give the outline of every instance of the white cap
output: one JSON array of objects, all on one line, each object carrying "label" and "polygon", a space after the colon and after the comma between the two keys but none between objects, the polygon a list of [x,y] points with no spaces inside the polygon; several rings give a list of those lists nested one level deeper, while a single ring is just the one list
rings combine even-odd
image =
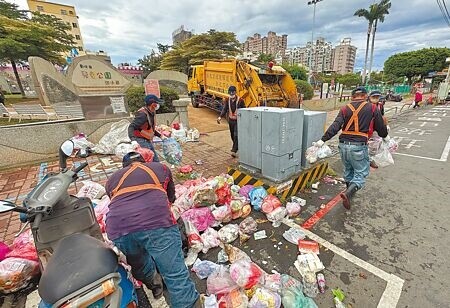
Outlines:
[{"label": "white cap", "polygon": [[66,156],[71,156],[74,150],[74,144],[72,140],[67,140],[61,145],[61,149]]}]

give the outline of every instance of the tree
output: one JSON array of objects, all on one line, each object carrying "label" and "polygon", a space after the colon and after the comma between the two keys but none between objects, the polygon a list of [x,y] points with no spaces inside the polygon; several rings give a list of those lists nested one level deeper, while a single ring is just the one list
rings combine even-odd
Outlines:
[{"label": "tree", "polygon": [[274,58],[275,57],[271,54],[269,54],[261,53],[258,57],[257,61],[261,63],[268,63],[268,62],[273,60]]},{"label": "tree", "polygon": [[306,100],[310,100],[314,96],[314,92],[313,88],[307,81],[303,80],[294,80],[297,86],[297,89],[299,93],[303,95],[303,99]]},{"label": "tree", "polygon": [[362,80],[363,84],[365,83],[367,68],[367,66],[369,51],[370,36],[372,31],[373,23],[375,19],[374,12],[372,11],[372,7],[371,5],[370,10],[365,9],[361,9],[357,10],[354,14],[354,16],[363,17],[368,21],[368,26],[366,44],[365,56],[363,73],[362,74]]},{"label": "tree", "polygon": [[410,83],[414,76],[424,76],[433,71],[440,71],[447,67],[445,58],[450,57],[450,48],[426,48],[424,49],[400,53],[391,56],[384,62],[384,71],[389,79],[397,79],[403,77],[407,77]]},{"label": "tree", "polygon": [[206,60],[217,60],[236,55],[240,52],[240,44],[236,38],[235,34],[231,32],[220,32],[212,29],[205,33],[196,35],[185,41],[175,46],[162,56],[161,67],[163,69],[174,70],[187,73],[188,69],[190,65],[201,64]]},{"label": "tree", "polygon": [[358,74],[352,73],[348,73],[343,75],[338,75],[336,78],[336,82],[337,82],[344,85],[346,87],[354,87],[360,84],[360,77]]},{"label": "tree", "polygon": [[16,62],[26,61],[31,56],[38,56],[57,63],[62,64],[64,60],[61,54],[70,50],[74,44],[74,37],[65,33],[68,28],[66,24],[59,20],[51,16],[35,15],[30,19],[23,11],[18,10],[18,6],[14,4],[10,4],[3,0],[0,0],[0,38],[0,61],[10,61],[22,96],[26,96],[17,70]]},{"label": "tree", "polygon": [[373,27],[371,51],[369,70],[367,79],[370,81],[373,62],[374,54],[374,49],[375,39],[378,23],[378,22],[383,23],[385,19],[385,16],[389,14],[389,10],[391,6],[390,0],[381,0],[381,2],[379,3],[373,4],[376,18]]},{"label": "tree", "polygon": [[162,58],[165,53],[169,51],[170,47],[169,45],[165,45],[160,43],[157,43],[158,53],[156,53],[153,48],[151,52],[149,55],[145,55],[143,58],[138,60],[138,64],[142,67],[144,68],[144,77],[145,79],[148,75],[148,74],[156,70],[160,69]]},{"label": "tree", "polygon": [[306,69],[297,65],[283,65],[282,67],[290,74],[293,79],[303,80],[307,81],[308,78]]}]

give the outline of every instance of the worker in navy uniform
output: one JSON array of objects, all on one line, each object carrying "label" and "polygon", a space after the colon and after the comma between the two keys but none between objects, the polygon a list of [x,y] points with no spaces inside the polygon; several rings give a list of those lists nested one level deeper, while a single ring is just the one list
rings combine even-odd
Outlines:
[{"label": "worker in navy uniform", "polygon": [[368,98],[367,91],[364,87],[358,87],[352,91],[352,99],[350,103],[341,108],[335,120],[330,126],[321,139],[313,144],[319,147],[323,146],[325,142],[329,140],[333,137],[342,129],[341,135],[339,137],[339,149],[344,168],[344,178],[346,183],[347,189],[341,193],[343,204],[346,209],[350,209],[351,205],[351,199],[356,191],[360,190],[365,184],[366,178],[369,174],[370,166],[368,150],[368,138],[375,130],[381,138],[389,139],[387,126],[384,123],[380,110],[377,108],[373,108],[372,104],[367,101]]},{"label": "worker in navy uniform", "polygon": [[220,125],[221,118],[227,115],[230,133],[233,144],[231,151],[231,156],[235,158],[238,151],[238,138],[237,115],[237,109],[241,108],[245,108],[244,100],[236,95],[236,87],[231,85],[228,89],[229,98],[224,100],[224,105],[221,113],[217,120]]}]

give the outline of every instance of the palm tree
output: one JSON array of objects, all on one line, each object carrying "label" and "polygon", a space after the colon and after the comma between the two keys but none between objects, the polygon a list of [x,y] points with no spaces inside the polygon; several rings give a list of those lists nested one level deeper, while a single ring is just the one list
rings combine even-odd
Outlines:
[{"label": "palm tree", "polygon": [[389,14],[389,10],[391,6],[390,0],[381,0],[381,2],[376,4],[374,4],[375,8],[375,16],[376,18],[373,27],[372,40],[371,49],[371,53],[369,69],[368,76],[367,80],[370,80],[371,73],[372,69],[374,54],[374,49],[375,37],[377,29],[378,22],[383,23],[385,19],[385,16]]},{"label": "palm tree", "polygon": [[[388,11],[391,5],[389,0],[381,0],[380,3],[370,5],[369,9],[360,9],[355,12],[353,16],[364,17],[368,22],[368,26],[366,48],[365,57],[364,68],[362,76],[362,83],[365,84],[366,82],[366,77],[368,57],[370,37],[380,18],[381,23],[384,21],[384,15],[388,14]],[[375,31],[372,38],[372,42],[371,63],[369,70],[370,72],[373,60],[373,51]]]}]

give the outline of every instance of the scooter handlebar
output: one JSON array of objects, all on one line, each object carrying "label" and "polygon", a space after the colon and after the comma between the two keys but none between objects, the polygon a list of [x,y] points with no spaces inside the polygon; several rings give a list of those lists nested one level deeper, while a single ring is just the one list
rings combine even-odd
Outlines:
[{"label": "scooter handlebar", "polygon": [[42,219],[43,215],[42,213],[37,213],[35,217],[31,228],[34,232],[35,231],[38,229]]}]

